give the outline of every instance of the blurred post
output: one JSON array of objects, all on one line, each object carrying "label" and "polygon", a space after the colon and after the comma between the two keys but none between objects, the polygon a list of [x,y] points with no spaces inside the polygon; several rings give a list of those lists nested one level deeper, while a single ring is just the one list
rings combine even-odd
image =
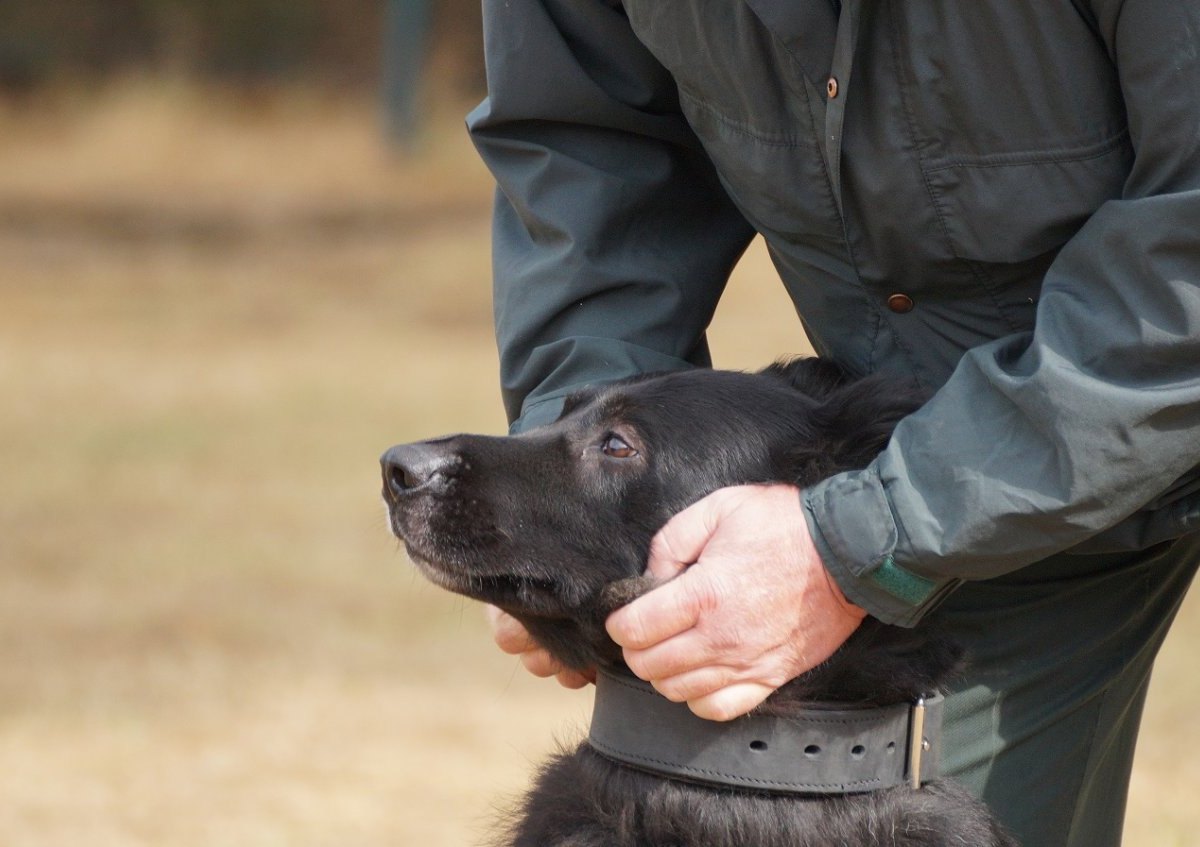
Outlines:
[{"label": "blurred post", "polygon": [[431,0],[386,0],[384,28],[383,86],[385,134],[392,143],[405,147],[412,144],[420,128],[419,101],[425,58],[429,37]]}]

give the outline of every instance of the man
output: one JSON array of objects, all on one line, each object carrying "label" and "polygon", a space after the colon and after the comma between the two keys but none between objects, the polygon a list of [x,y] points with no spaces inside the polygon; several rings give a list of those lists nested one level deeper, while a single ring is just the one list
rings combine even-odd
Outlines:
[{"label": "man", "polygon": [[[762,234],[815,348],[855,373],[883,372],[935,392],[927,406],[902,423],[888,449],[867,470],[839,475],[802,492],[783,485],[720,490],[670,521],[656,541],[648,568],[662,577],[683,574],[611,617],[608,628],[635,672],[703,717],[728,720],[831,653],[866,614],[912,626],[935,607],[969,649],[973,664],[948,701],[946,742],[950,773],[984,797],[1027,847],[1102,847],[1119,844],[1133,745],[1152,660],[1200,560],[1200,73],[1200,7],[1167,0],[1048,0],[1040,3],[859,0],[490,0],[484,4],[490,97],[469,118],[472,135],[499,184],[495,214],[495,308],[505,402],[515,432],[554,419],[565,394],[582,385],[643,372],[709,364],[704,333],[730,269],[756,231]],[[497,640],[541,674],[555,672],[511,620],[497,618]]]}]

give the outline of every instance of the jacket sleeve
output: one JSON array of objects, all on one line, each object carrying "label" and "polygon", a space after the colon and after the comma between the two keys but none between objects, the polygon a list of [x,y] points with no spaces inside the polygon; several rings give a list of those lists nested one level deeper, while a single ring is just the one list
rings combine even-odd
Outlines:
[{"label": "jacket sleeve", "polygon": [[504,404],[514,432],[555,418],[564,395],[587,383],[710,363],[704,333],[731,270],[754,234],[728,198],[679,109],[674,81],[635,38],[619,5],[602,0],[484,0],[484,18],[488,97],[467,119],[472,138],[498,183],[493,226],[494,306]]},{"label": "jacket sleeve", "polygon": [[1011,337],[971,350],[928,406],[902,423],[887,450],[867,469],[829,479],[804,493],[806,515],[827,565],[848,596],[884,621],[911,625],[959,582],[1001,575],[1060,551],[1135,549],[1200,529],[1200,188],[1200,6],[1168,0],[1095,2],[1095,24],[1119,71],[1135,159],[1121,197],[1104,204],[1063,248],[1045,277],[1033,334]]}]

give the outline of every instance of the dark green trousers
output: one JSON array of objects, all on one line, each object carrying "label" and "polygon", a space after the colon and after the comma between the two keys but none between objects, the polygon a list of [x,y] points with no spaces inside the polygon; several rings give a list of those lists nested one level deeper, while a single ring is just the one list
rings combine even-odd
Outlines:
[{"label": "dark green trousers", "polygon": [[1200,562],[1200,534],[1138,553],[1097,556],[1061,555],[1001,578],[964,586],[937,613],[968,648],[970,665],[947,699],[945,760],[951,775],[985,799],[1025,847],[1115,847],[1120,844],[1132,760],[1142,709],[1155,657]]}]

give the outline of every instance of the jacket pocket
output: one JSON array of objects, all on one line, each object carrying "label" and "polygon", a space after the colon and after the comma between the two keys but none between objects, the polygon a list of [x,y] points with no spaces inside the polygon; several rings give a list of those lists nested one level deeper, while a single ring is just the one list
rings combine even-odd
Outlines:
[{"label": "jacket pocket", "polygon": [[792,241],[839,243],[842,236],[838,214],[821,156],[809,125],[764,129],[761,123],[755,125],[681,88],[681,104],[684,114],[715,166],[728,193],[756,230]]},{"label": "jacket pocket", "polygon": [[971,261],[1010,263],[1028,260],[1062,246],[1105,201],[1120,197],[1134,157],[1127,133],[1091,145],[1055,151],[1041,151],[1031,154],[998,154],[973,160],[960,158],[941,163],[929,162],[924,169],[927,182],[957,256]]},{"label": "jacket pocket", "polygon": [[921,3],[887,0],[885,24],[873,28],[877,40],[886,36],[914,147],[920,157],[927,185],[958,257],[977,262],[1013,262],[1027,260],[1060,247],[1107,200],[1121,196],[1133,159],[1118,74],[1103,42],[1076,4],[1066,2],[1014,3],[1009,0],[976,0],[967,13],[959,0],[927,0]]}]

